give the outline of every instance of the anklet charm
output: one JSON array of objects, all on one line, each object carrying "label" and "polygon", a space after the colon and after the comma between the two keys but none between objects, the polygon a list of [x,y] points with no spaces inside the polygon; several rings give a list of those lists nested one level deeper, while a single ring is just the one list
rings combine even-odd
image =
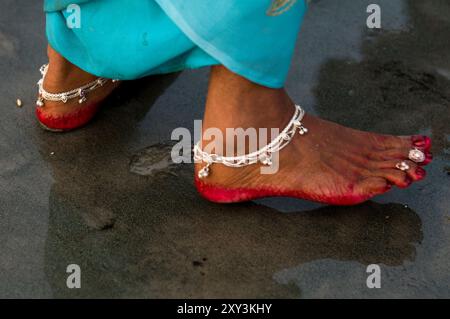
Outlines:
[{"label": "anklet charm", "polygon": [[209,170],[210,172],[209,166],[212,164],[208,164],[200,170],[198,174],[198,177],[202,179],[203,178],[207,177],[209,174]]},{"label": "anklet charm", "polygon": [[273,141],[262,148],[254,152],[240,156],[232,157],[221,156],[216,154],[210,154],[201,150],[200,146],[201,140],[194,147],[194,158],[195,162],[204,162],[208,163],[198,172],[198,178],[202,179],[208,177],[211,172],[210,166],[214,163],[219,163],[229,167],[234,167],[236,168],[258,163],[259,162],[264,165],[271,166],[272,164],[272,154],[278,152],[289,144],[297,131],[300,135],[304,135],[308,132],[307,128],[303,126],[302,122],[305,112],[299,105],[295,105],[295,111],[293,117],[284,129]]},{"label": "anklet charm", "polygon": [[81,104],[87,100],[86,95],[86,94],[85,90],[81,89],[79,89],[79,93],[80,99],[78,100],[79,104]]},{"label": "anklet charm", "polygon": [[38,107],[42,107],[44,105],[44,101],[42,97],[40,95],[36,103],[36,104]]}]

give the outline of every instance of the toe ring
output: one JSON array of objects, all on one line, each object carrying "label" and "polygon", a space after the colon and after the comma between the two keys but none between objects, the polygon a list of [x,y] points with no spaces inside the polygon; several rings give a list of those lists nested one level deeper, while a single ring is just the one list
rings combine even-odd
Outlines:
[{"label": "toe ring", "polygon": [[402,161],[398,163],[394,166],[398,169],[402,171],[406,171],[411,168],[410,167],[405,161]]},{"label": "toe ring", "polygon": [[409,150],[408,158],[412,161],[417,163],[421,163],[425,161],[425,153],[420,150],[416,148]]}]

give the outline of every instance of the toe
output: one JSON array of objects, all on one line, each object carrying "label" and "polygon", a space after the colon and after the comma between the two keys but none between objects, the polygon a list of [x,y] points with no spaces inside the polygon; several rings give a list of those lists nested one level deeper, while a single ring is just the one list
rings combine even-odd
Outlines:
[{"label": "toe", "polygon": [[410,136],[401,136],[385,135],[381,135],[380,139],[380,143],[381,143],[384,149],[390,149],[407,148],[411,148],[412,144],[412,137]]},{"label": "toe", "polygon": [[[423,179],[426,175],[426,171],[417,164],[409,160],[404,160],[404,162],[408,164],[409,168],[409,169],[405,171],[405,172],[412,181],[417,181]],[[390,160],[386,161],[380,162],[375,165],[377,169],[391,169],[396,167],[396,165],[400,162],[397,160]]]},{"label": "toe", "polygon": [[381,141],[386,149],[395,148],[402,148],[419,147],[428,150],[431,148],[431,139],[424,135],[402,136],[398,136],[382,135]]},{"label": "toe", "polygon": [[385,161],[397,159],[407,159],[408,157],[409,151],[412,149],[409,147],[404,147],[402,148],[397,148],[389,149],[384,151],[374,152],[374,153],[370,155],[371,159]]},{"label": "toe", "polygon": [[426,165],[430,163],[432,161],[433,157],[432,153],[430,151],[426,151],[428,152],[425,152],[425,158],[424,162],[419,163],[419,165]]},{"label": "toe", "polygon": [[[383,151],[375,152],[369,155],[370,159],[379,161],[400,160],[404,160],[409,158],[409,152],[413,148],[410,147],[406,148],[390,149]],[[425,160],[417,165],[427,165],[432,161],[433,157],[432,153],[428,150],[424,149],[420,147],[415,147],[415,148],[424,152],[425,156]]]},{"label": "toe", "polygon": [[412,182],[412,180],[407,173],[404,172],[398,169],[394,168],[395,169],[382,169],[376,170],[372,172],[373,176],[382,177],[386,179],[389,182],[397,186],[397,187],[404,188],[408,187]]},{"label": "toe", "polygon": [[413,146],[422,148],[425,150],[429,150],[431,147],[431,140],[429,137],[421,135],[413,135],[415,136],[411,136],[411,141],[413,145]]}]

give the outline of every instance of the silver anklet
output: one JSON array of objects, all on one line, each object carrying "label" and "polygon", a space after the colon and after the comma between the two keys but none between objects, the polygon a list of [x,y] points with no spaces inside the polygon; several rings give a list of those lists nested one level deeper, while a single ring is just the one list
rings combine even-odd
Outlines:
[{"label": "silver anklet", "polygon": [[214,163],[219,163],[229,167],[237,168],[253,164],[260,162],[264,165],[268,166],[272,165],[272,154],[281,150],[291,141],[297,131],[302,135],[306,134],[309,130],[303,126],[301,122],[306,112],[298,105],[295,105],[295,112],[291,120],[281,133],[269,144],[258,150],[249,154],[241,155],[243,156],[229,157],[223,156],[216,154],[210,154],[201,150],[200,146],[201,140],[194,147],[194,160],[197,162],[203,162],[208,163],[198,173],[198,177],[202,179],[206,177],[210,174],[210,166]]},{"label": "silver anklet", "polygon": [[87,93],[88,93],[100,87],[101,87],[109,81],[116,82],[119,80],[112,80],[104,78],[99,78],[87,84],[75,89],[66,92],[58,93],[50,93],[46,91],[43,87],[43,83],[48,69],[48,64],[44,64],[40,69],[42,77],[37,83],[39,90],[39,96],[36,104],[40,107],[44,106],[44,100],[53,101],[66,103],[67,101],[75,98],[79,98],[78,102],[81,104],[87,100]]}]

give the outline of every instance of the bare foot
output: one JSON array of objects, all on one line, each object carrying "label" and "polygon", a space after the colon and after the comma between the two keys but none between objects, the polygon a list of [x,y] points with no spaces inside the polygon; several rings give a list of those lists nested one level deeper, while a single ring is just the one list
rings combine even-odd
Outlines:
[{"label": "bare foot", "polygon": [[[431,142],[429,138],[421,136],[413,136],[401,137],[364,132],[345,127],[307,114],[302,122],[310,131],[302,137],[297,133],[288,146],[279,152],[279,171],[275,174],[261,174],[260,165],[256,164],[240,168],[230,168],[220,164],[213,164],[210,176],[201,180],[196,177],[196,184],[199,191],[205,198],[215,202],[230,203],[270,196],[288,196],[337,205],[350,205],[360,203],[387,191],[394,185],[403,188],[425,177],[425,170],[414,162],[407,160],[409,150],[415,146],[425,152],[427,159],[422,165],[428,164],[433,157],[429,151]],[[292,115],[295,108],[284,90],[275,90],[258,86],[228,71],[222,67],[215,67],[212,72],[203,130],[214,126],[225,132],[226,127],[284,128]],[[410,169],[404,172],[394,167],[401,159],[409,163]],[[196,173],[205,165],[196,164]]]},{"label": "bare foot", "polygon": [[[95,80],[97,76],[88,73],[82,70],[68,61],[49,46],[47,51],[49,60],[48,70],[43,85],[45,90],[51,93],[59,93],[72,90]],[[50,101],[45,101],[45,105],[40,110],[44,117],[59,118],[69,114],[74,114],[86,106],[98,103],[105,99],[120,83],[108,81],[105,85],[89,93],[88,100],[84,103],[80,104],[77,99],[68,100],[67,103]]]}]

